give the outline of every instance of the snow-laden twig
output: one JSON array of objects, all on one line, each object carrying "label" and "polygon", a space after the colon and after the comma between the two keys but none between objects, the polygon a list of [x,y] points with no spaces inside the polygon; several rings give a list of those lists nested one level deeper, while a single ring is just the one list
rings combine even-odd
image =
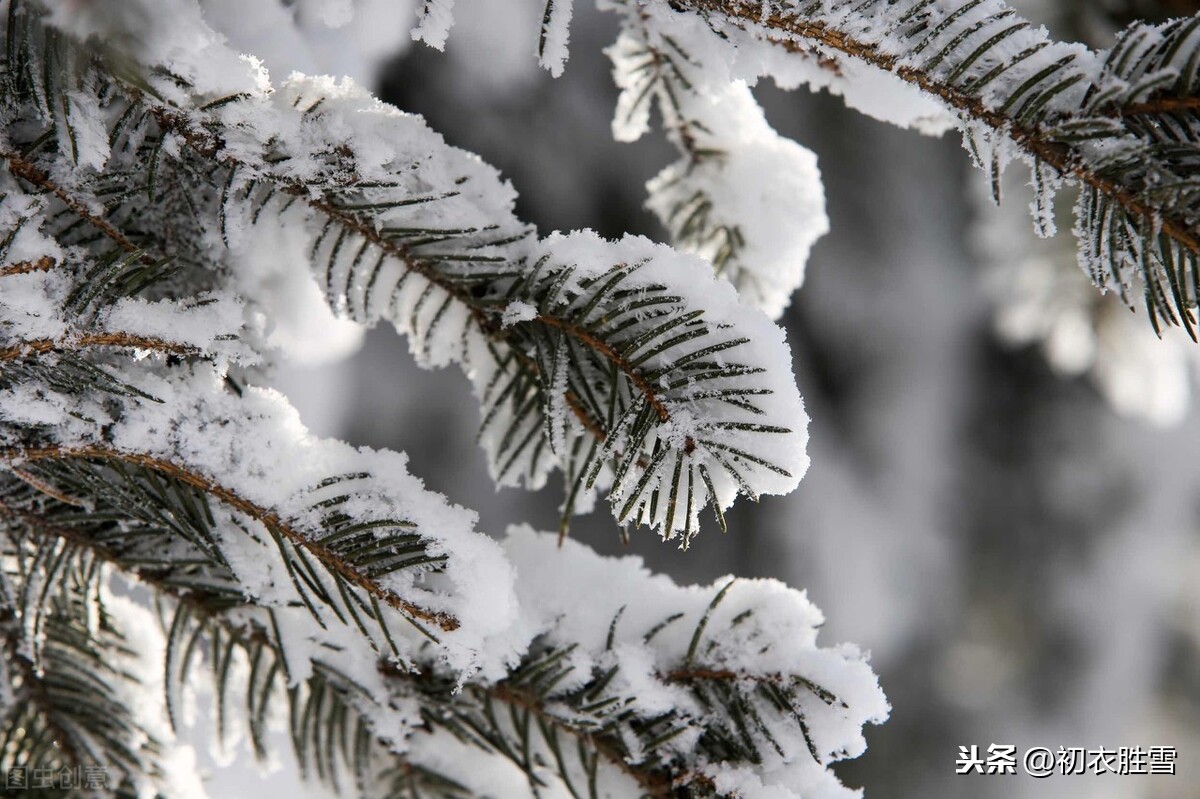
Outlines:
[{"label": "snow-laden twig", "polygon": [[[684,0],[670,4],[648,3],[645,14],[665,29],[679,14],[703,19],[712,39],[738,53],[728,57],[751,77],[769,73],[788,86],[802,81],[846,94],[853,104],[891,120],[895,87],[906,86],[943,107],[960,127],[974,158],[999,186],[999,172],[1009,160],[1019,159],[1082,187],[1075,211],[1080,263],[1099,287],[1116,289],[1131,304],[1137,282],[1154,326],[1160,318],[1194,331],[1195,287],[1200,268],[1197,195],[1189,176],[1194,166],[1200,131],[1193,100],[1200,82],[1200,67],[1193,55],[1200,42],[1200,17],[1179,19],[1160,25],[1136,24],[1125,30],[1111,51],[1094,52],[1081,45],[1056,42],[1000,0],[959,3],[951,0],[769,2],[734,0]],[[1053,182],[1035,181],[1051,192]]]},{"label": "snow-laden twig", "polygon": [[[189,676],[202,648],[211,669],[220,729],[241,706],[260,755],[269,706],[286,698],[294,748],[315,775],[332,780],[348,766],[363,793],[391,795],[408,779],[437,794],[525,795],[545,784],[592,793],[783,795],[810,787],[842,794],[829,763],[862,750],[861,725],[885,716],[887,706],[860,652],[816,646],[819,615],[801,594],[772,581],[682,589],[630,562],[607,560],[555,536],[516,529],[502,544],[474,530],[475,516],[422,487],[402,456],[311,437],[283,396],[258,386],[272,359],[270,325],[289,313],[289,291],[314,282],[334,310],[361,323],[393,322],[425,365],[463,364],[485,406],[483,435],[498,478],[536,483],[556,464],[569,474],[566,513],[607,485],[617,517],[692,538],[706,502],[720,511],[737,495],[789,491],[804,472],[806,423],[782,332],[697,259],[635,237],[612,243],[587,232],[538,239],[512,215],[512,190],[475,157],[449,147],[420,120],[384,106],[351,84],[296,76],[276,86],[207,28],[194,0],[129,4],[128,15],[52,15],[32,0],[5,3],[3,169],[0,181],[0,499],[7,574],[18,587],[0,597],[0,607],[22,620],[22,646],[45,652],[46,596],[82,574],[90,587],[117,570],[143,581],[162,604],[163,706],[141,701],[130,712],[154,729],[186,723]],[[80,604],[81,646],[107,648],[91,621],[100,606],[93,591]],[[61,763],[48,736],[38,756]],[[22,753],[0,749],[0,768]]]}]

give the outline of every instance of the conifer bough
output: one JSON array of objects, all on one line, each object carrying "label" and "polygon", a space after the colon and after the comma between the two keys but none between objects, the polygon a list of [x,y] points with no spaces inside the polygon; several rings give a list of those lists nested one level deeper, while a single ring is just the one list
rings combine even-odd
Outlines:
[{"label": "conifer bough", "polygon": [[[622,35],[610,50],[621,95],[613,131],[625,140],[646,132],[653,102],[681,158],[650,183],[650,202],[677,249],[633,237],[609,242],[587,231],[541,237],[513,215],[514,190],[492,169],[348,81],[298,75],[273,83],[259,63],[227,48],[203,0],[56,3],[4,0],[0,103],[0,647],[0,769],[103,768],[112,795],[200,791],[178,744],[197,679],[208,674],[218,738],[244,727],[256,755],[267,756],[279,718],[307,775],[364,796],[851,796],[827,766],[864,751],[863,724],[884,720],[889,708],[861,652],[816,645],[820,614],[803,595],[776,582],[724,579],[707,588],[676,586],[629,559],[606,559],[563,537],[570,517],[606,495],[618,524],[646,525],[687,546],[710,504],[719,524],[735,497],[790,492],[806,469],[806,419],[778,318],[801,281],[809,247],[828,228],[815,158],[768,126],[745,80],[828,86],[897,122],[930,130],[958,122],[979,162],[995,172],[1014,154],[1032,162],[1045,206],[1061,179],[1083,184],[1077,226],[1084,265],[1127,295],[1141,279],[1151,314],[1191,324],[1197,281],[1192,163],[1200,21],[1131,28],[1109,54],[1053,43],[997,1],[746,4],[711,0],[602,3],[622,15]],[[482,405],[480,440],[497,483],[539,488],[556,468],[567,485],[558,536],[515,524],[500,541],[476,531],[474,515],[423,487],[402,456],[314,438],[266,378],[281,352],[270,328],[289,313],[287,293],[312,290],[346,320],[395,325],[423,366],[461,365]],[[556,75],[564,67],[571,2],[551,0],[541,18],[540,61]],[[449,0],[427,0],[413,34],[440,47],[453,19]],[[133,581],[153,596],[151,610],[113,588]]]},{"label": "conifer bough", "polygon": [[[900,91],[901,82],[939,104],[962,133],[973,158],[990,176],[999,202],[999,175],[1008,161],[1020,159],[1030,165],[1036,190],[1035,223],[1040,236],[1055,233],[1051,208],[1055,191],[1064,181],[1080,186],[1075,225],[1080,264],[1100,288],[1117,290],[1128,304],[1143,303],[1156,330],[1160,319],[1183,325],[1195,340],[1195,309],[1200,291],[1200,212],[1196,182],[1200,72],[1200,17],[1182,18],[1159,24],[1136,23],[1121,32],[1113,48],[1096,53],[1081,45],[1055,42],[1000,0],[959,0],[743,2],[739,0],[670,0],[666,14],[658,4],[616,3],[639,26],[668,41],[673,16],[696,16],[715,37],[740,54],[759,44],[795,55],[783,68],[776,59],[735,66],[751,79],[768,74],[787,86],[801,82],[843,93],[857,107],[899,124],[930,124],[901,109],[899,115],[879,93]],[[864,70],[885,73],[895,79],[891,86],[872,77],[862,81]],[[667,58],[672,47],[659,50]]]}]

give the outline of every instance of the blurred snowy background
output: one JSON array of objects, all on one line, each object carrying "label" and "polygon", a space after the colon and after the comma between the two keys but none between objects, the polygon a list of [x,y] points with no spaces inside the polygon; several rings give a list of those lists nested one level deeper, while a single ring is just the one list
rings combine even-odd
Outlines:
[{"label": "blurred snowy background", "polygon": [[[755,91],[776,128],[818,153],[833,231],[817,243],[804,285],[785,316],[797,377],[812,419],[811,468],[797,493],[735,508],[728,536],[708,529],[685,554],[643,532],[625,547],[607,513],[579,519],[571,534],[604,551],[634,553],[680,580],[708,582],[725,573],[776,577],[806,589],[828,617],[824,642],[852,641],[868,649],[894,709],[888,724],[868,730],[867,756],[838,768],[845,782],[878,799],[933,797],[1197,797],[1200,739],[1200,422],[1192,398],[1200,348],[1173,334],[1158,342],[1145,318],[1096,295],[1074,261],[1069,217],[1060,215],[1058,239],[1035,240],[1022,193],[1028,173],[1014,167],[1006,181],[1007,202],[997,210],[955,135],[933,140],[848,112],[839,99],[760,86]],[[214,21],[236,44],[262,57],[275,75],[297,70],[351,74],[400,108],[423,114],[448,140],[499,167],[520,192],[519,215],[543,232],[590,227],[611,238],[629,232],[664,238],[644,204],[644,183],[675,156],[655,135],[631,145],[613,142],[609,127],[616,94],[603,48],[616,36],[615,20],[577,2],[567,70],[557,81],[538,67],[534,55],[542,0],[459,0],[445,53],[410,41],[412,2],[357,0],[355,18],[343,25],[351,1],[259,3],[205,0]],[[277,378],[313,432],[405,452],[429,486],[480,512],[482,529],[498,533],[517,519],[554,527],[559,485],[538,494],[494,489],[473,439],[478,411],[459,372],[423,373],[391,330],[357,333],[324,323],[315,310],[287,334],[322,343],[326,359],[291,367]],[[1176,777],[955,776],[959,745],[1049,747],[1175,746],[1180,756]],[[1102,46],[1122,19],[1200,11],[1195,0],[1028,0],[1017,5],[1064,37]],[[261,796],[265,786],[251,773],[214,767],[211,796]],[[300,795],[287,767],[266,779],[270,795]]]}]

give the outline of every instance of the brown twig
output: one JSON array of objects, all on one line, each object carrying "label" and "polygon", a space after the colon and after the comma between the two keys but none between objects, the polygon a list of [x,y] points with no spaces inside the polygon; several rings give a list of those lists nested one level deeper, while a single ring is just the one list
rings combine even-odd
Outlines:
[{"label": "brown twig", "polygon": [[139,335],[121,332],[91,333],[61,340],[41,339],[26,341],[0,350],[0,362],[15,360],[31,354],[40,354],[56,350],[73,350],[99,346],[111,346],[133,348],[153,351],[176,356],[190,356],[199,354],[199,350],[192,346]]},{"label": "brown twig", "polygon": [[689,668],[685,669],[677,669],[666,673],[663,677],[667,682],[686,682],[700,680],[733,681],[744,679],[752,679],[775,682],[782,680],[781,675],[756,675],[752,677],[730,669]]},{"label": "brown twig", "polygon": [[567,391],[565,395],[565,400],[569,408],[579,421],[596,439],[602,443],[606,440],[607,434],[601,424],[592,418],[583,405],[579,398],[573,392]]},{"label": "brown twig", "polygon": [[[69,495],[47,482],[25,471],[14,466],[8,467],[14,476],[37,491],[65,504],[77,507],[83,507],[87,504],[78,498]],[[4,503],[0,500],[0,510],[10,510]]]},{"label": "brown twig", "polygon": [[154,258],[145,253],[119,230],[106,220],[92,213],[82,202],[54,183],[46,172],[17,153],[6,151],[0,151],[0,156],[8,163],[10,172],[15,176],[53,195],[75,214],[87,222],[127,252],[138,255],[139,260],[150,265],[158,264]]},{"label": "brown twig", "polygon": [[23,274],[38,271],[49,271],[57,266],[57,262],[49,256],[44,256],[34,261],[29,261],[17,262],[0,268],[0,277],[5,276]]},{"label": "brown twig", "polygon": [[1200,111],[1200,97],[1161,97],[1122,107],[1117,109],[1117,113],[1122,116],[1133,116],[1151,114],[1171,113],[1181,111]]}]

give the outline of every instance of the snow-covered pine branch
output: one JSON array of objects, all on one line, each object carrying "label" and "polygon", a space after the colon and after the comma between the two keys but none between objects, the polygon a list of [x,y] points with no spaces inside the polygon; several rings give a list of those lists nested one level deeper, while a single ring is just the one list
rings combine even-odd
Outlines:
[{"label": "snow-covered pine branch", "polygon": [[625,15],[621,36],[608,52],[614,63],[614,77],[621,91],[614,120],[614,134],[618,140],[631,141],[643,135],[648,127],[652,103],[657,105],[668,135],[682,156],[648,183],[648,205],[669,232],[674,246],[696,253],[712,263],[715,272],[732,282],[743,299],[761,307],[773,318],[779,318],[802,281],[811,245],[828,230],[823,189],[813,153],[772,130],[745,81],[735,80],[720,50],[713,51],[701,20],[681,18],[669,27],[651,24],[653,19],[635,2],[616,5]]},{"label": "snow-covered pine branch", "polygon": [[[569,263],[550,264],[554,284],[528,279],[567,242],[545,252],[511,213],[512,192],[489,167],[446,145],[418,119],[389,110],[357,88],[321,79],[294,78],[272,91],[252,69],[235,61],[218,95],[192,80],[201,72],[210,83],[220,71],[176,58],[171,81],[148,74],[142,91],[124,82],[103,84],[104,97],[74,93],[108,123],[86,131],[69,114],[57,128],[74,160],[104,162],[93,186],[57,187],[75,205],[108,204],[109,216],[130,219],[129,245],[140,247],[153,220],[139,208],[144,195],[187,204],[199,219],[215,212],[220,225],[195,228],[186,244],[195,263],[210,266],[218,236],[236,259],[263,260],[271,229],[281,226],[291,255],[309,260],[333,308],[368,325],[385,318],[410,337],[412,352],[427,365],[463,364],[486,408],[482,439],[498,482],[539,487],[552,467],[565,466],[573,486],[587,474],[585,490],[572,488],[564,517],[597,485],[632,479],[633,503],[622,481],[613,498],[618,520],[645,523],[689,542],[704,504],[727,508],[736,494],[786,493],[803,474],[806,419],[788,369],[788,354],[780,333],[740,306],[735,295],[676,256],[643,244],[606,242],[594,237],[572,238]],[[141,165],[145,193],[107,193],[107,182]],[[8,151],[6,160],[37,182],[44,172],[24,155]],[[591,370],[577,357],[555,360],[554,350],[590,353]],[[137,147],[147,141],[154,147],[148,162],[137,160]],[[175,176],[204,177],[204,194]],[[50,57],[70,63],[72,50],[60,48]],[[243,280],[238,290],[255,300],[255,287]],[[729,435],[724,445],[710,445],[715,430]],[[623,263],[612,280],[598,278]]]},{"label": "snow-covered pine branch", "polygon": [[[293,746],[313,775],[354,780],[362,793],[527,794],[548,783],[581,795],[846,795],[827,765],[862,752],[861,726],[888,712],[874,677],[856,649],[816,647],[819,615],[802,595],[769,580],[681,589],[627,561],[604,559],[555,536],[516,528],[502,545],[474,530],[474,515],[425,490],[400,456],[312,438],[283,397],[259,386],[272,358],[268,328],[282,310],[278,287],[317,281],[333,308],[359,322],[392,321],[424,364],[462,363],[485,403],[484,439],[499,477],[537,485],[556,462],[569,473],[567,511],[607,484],[618,517],[693,536],[702,504],[726,507],[735,494],[790,490],[805,468],[805,421],[781,331],[697,260],[636,238],[610,243],[586,232],[538,240],[511,215],[512,192],[487,166],[349,84],[297,76],[274,88],[254,62],[225,49],[192,0],[124,4],[120,15],[86,4],[56,15],[35,1],[0,3],[4,18],[0,214],[0,600],[7,644],[0,712],[0,766],[108,766],[137,789],[166,790],[172,726],[185,725],[193,665],[206,659],[216,690],[218,731],[233,730],[239,713],[261,754],[272,707],[286,702]],[[61,654],[57,609],[64,606],[73,649],[94,659],[136,638],[141,665],[89,676]],[[105,586],[116,572],[149,588],[161,608],[159,632]],[[97,689],[120,707],[73,702]],[[162,705],[141,690],[162,684]]]},{"label": "snow-covered pine branch", "polygon": [[[216,689],[218,734],[232,737],[243,723],[260,753],[275,704],[287,702],[293,743],[306,769],[325,780],[352,780],[366,795],[406,795],[412,780],[435,795],[525,796],[531,780],[583,796],[667,795],[684,786],[695,795],[756,796],[773,789],[849,796],[825,767],[830,761],[862,753],[861,725],[887,716],[886,704],[868,667],[854,648],[820,649],[813,646],[821,617],[802,596],[772,581],[721,581],[710,588],[680,588],[648,574],[636,559],[607,560],[572,542],[560,549],[556,536],[515,528],[503,548],[515,571],[522,618],[489,652],[502,677],[489,680],[445,668],[443,648],[430,637],[412,659],[381,656],[370,640],[405,636],[405,626],[375,628],[366,605],[325,612],[323,625],[313,625],[299,581],[285,578],[267,531],[170,477],[148,480],[136,467],[97,475],[112,487],[91,493],[97,506],[85,513],[54,495],[86,483],[89,464],[59,464],[30,480],[5,486],[3,513],[21,515],[26,533],[12,540],[13,552],[36,562],[56,557],[60,573],[89,572],[91,584],[103,585],[105,566],[133,574],[160,595],[170,717],[179,724],[191,676],[205,659]],[[175,524],[162,524],[147,488],[172,496]],[[106,740],[80,734],[95,762],[113,765]],[[213,532],[214,549],[180,537],[184,526]],[[58,684],[57,660],[38,664]],[[64,756],[53,749],[38,754],[55,766]],[[240,593],[248,582],[264,591],[254,598]],[[11,594],[29,596],[17,573]],[[126,530],[113,530],[112,517],[126,521]],[[113,744],[119,756],[129,745],[120,739]],[[154,773],[134,775],[155,785]]]},{"label": "snow-covered pine branch", "polygon": [[1099,287],[1117,290],[1128,305],[1144,304],[1157,331],[1161,319],[1184,326],[1195,339],[1194,309],[1200,296],[1200,211],[1193,173],[1197,165],[1200,16],[1154,25],[1137,22],[1121,33],[1113,49],[1096,53],[1081,45],[1056,42],[1000,0],[870,0],[798,0],[794,2],[732,0],[630,2],[626,16],[665,35],[678,35],[682,18],[700,19],[705,36],[682,41],[681,49],[720,53],[732,76],[750,80],[769,74],[785,87],[803,83],[843,94],[850,105],[886,120],[938,131],[948,120],[959,127],[976,163],[999,185],[999,173],[1011,159],[1029,163],[1038,194],[1033,209],[1037,232],[1047,236],[1055,231],[1051,212],[1055,188],[1065,180],[1082,188],[1074,212],[1080,264]]},{"label": "snow-covered pine branch", "polygon": [[[661,218],[675,245],[704,256],[749,299],[777,317],[802,279],[808,249],[825,228],[821,195],[809,153],[771,130],[745,85],[768,75],[786,89],[802,84],[843,95],[849,106],[886,121],[936,134],[957,125],[976,164],[989,174],[998,201],[1001,171],[1014,159],[1029,164],[1036,193],[1031,209],[1038,235],[1054,235],[1054,193],[1065,181],[1080,188],[1074,211],[1079,264],[1099,288],[1115,290],[1129,306],[1144,305],[1156,332],[1162,320],[1183,326],[1193,338],[1200,281],[1200,214],[1196,184],[1200,66],[1200,16],[1156,24],[1136,23],[1120,33],[1116,46],[1104,51],[1055,41],[1001,0],[766,0],[600,0],[599,5],[622,15],[622,33],[610,52],[621,92],[613,127],[618,139],[636,139],[646,130],[653,102],[682,158],[649,184],[649,207]],[[549,3],[543,27],[565,41],[570,14]],[[557,74],[566,52],[561,48],[548,66]],[[771,169],[784,161],[791,169]]]},{"label": "snow-covered pine branch", "polygon": [[[990,192],[982,182],[976,188],[973,244],[984,269],[984,285],[995,306],[995,329],[1000,340],[1015,347],[1038,345],[1052,371],[1065,377],[1087,376],[1114,412],[1161,426],[1177,425],[1185,418],[1191,399],[1198,350],[1182,328],[1167,328],[1159,334],[1138,315],[1130,313],[1117,295],[1097,293],[1076,263],[1075,241],[1061,235],[1045,239],[1022,235],[1028,226],[1027,202],[1033,193],[1026,176],[1010,170],[1003,175],[1004,205],[995,207]],[[1067,186],[1056,196],[1056,210],[1069,214],[1077,189]]]},{"label": "snow-covered pine branch", "polygon": [[[553,535],[514,531],[501,558],[490,540],[463,541],[431,555],[421,511],[434,514],[442,536],[453,518],[470,519],[404,481],[401,459],[384,453],[362,453],[331,442],[295,441],[296,426],[277,396],[218,393],[218,376],[202,366],[193,377],[174,368],[179,399],[166,393],[166,380],[151,383],[161,404],[135,394],[122,416],[139,439],[172,427],[170,416],[192,419],[202,429],[220,428],[237,441],[253,435],[261,455],[225,462],[230,440],[219,435],[215,451],[188,452],[190,466],[121,448],[132,434],[117,427],[112,448],[84,445],[5,453],[11,470],[0,511],[21,535],[11,540],[16,553],[57,568],[104,564],[138,578],[166,599],[167,695],[177,724],[191,662],[205,650],[218,687],[219,729],[232,724],[230,708],[248,707],[251,738],[261,748],[268,704],[286,687],[296,750],[322,778],[348,768],[364,786],[415,769],[422,780],[494,791],[498,772],[519,796],[531,762],[556,762],[563,783],[598,784],[597,795],[664,794],[680,779],[705,793],[753,795],[756,784],[837,786],[825,763],[861,751],[860,726],[887,713],[874,679],[854,649],[820,650],[813,647],[819,616],[800,595],[771,582],[749,583],[736,593],[679,589],[642,571],[634,561],[608,561],[573,543],[564,554]],[[289,492],[279,480],[301,462],[318,472],[359,470],[263,506],[229,490]],[[61,426],[81,408],[28,381],[48,399],[27,404],[29,416]],[[241,408],[246,419],[180,412],[185,402]],[[177,423],[159,447],[201,438]],[[777,753],[763,770],[731,764],[760,762],[767,750]],[[434,615],[413,605],[415,599],[448,609]],[[19,617],[35,627],[39,612],[30,605]],[[497,704],[517,719],[497,721]],[[530,740],[528,730],[535,720],[543,738]],[[189,377],[212,384],[206,394]],[[37,598],[27,587],[11,594]],[[755,719],[749,730],[733,719]],[[472,759],[461,747],[479,747]],[[720,597],[722,614],[709,611]]]}]

